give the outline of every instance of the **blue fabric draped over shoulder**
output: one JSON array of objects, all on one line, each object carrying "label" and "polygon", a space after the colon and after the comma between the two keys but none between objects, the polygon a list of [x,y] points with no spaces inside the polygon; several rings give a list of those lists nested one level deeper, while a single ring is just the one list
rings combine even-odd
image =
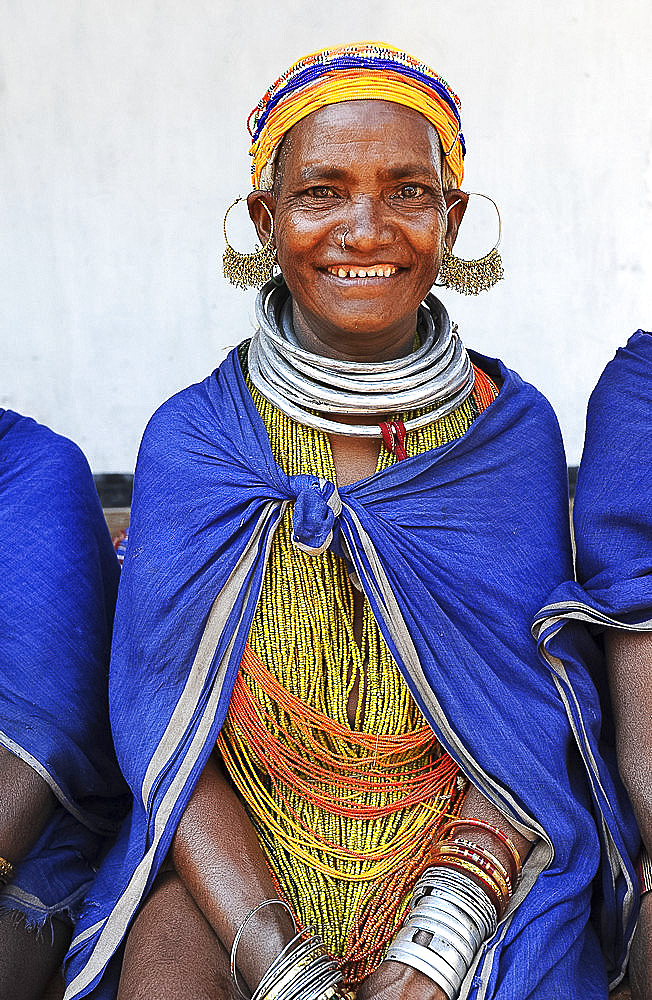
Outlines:
[{"label": "blue fabric draped over shoulder", "polygon": [[58,802],[54,815],[27,857],[17,866],[14,881],[0,893],[0,908],[22,910],[29,924],[41,925],[54,915],[74,915],[94,874],[95,864],[109,837],[113,837],[127,808],[128,792],[117,766],[109,727],[107,678],[111,630],[119,576],[119,569],[88,464],[77,446],[31,419],[10,411],[0,410],[0,518],[7,558],[0,595],[0,744],[32,766],[51,788]]},{"label": "blue fabric draped over shoulder", "polygon": [[638,330],[607,366],[589,401],[584,452],[579,472],[574,512],[578,577],[594,608],[621,625],[652,629],[652,334]]},{"label": "blue fabric draped over shoulder", "polygon": [[[388,644],[416,700],[441,741],[471,779],[517,826],[537,839],[509,913],[467,977],[462,995],[476,1000],[606,996],[607,978],[591,916],[593,878],[600,864],[608,865],[612,884],[599,921],[608,965],[619,969],[630,932],[631,874],[628,816],[611,808],[605,813],[595,787],[609,791],[613,779],[598,754],[590,724],[578,730],[546,660],[539,657],[529,631],[532,617],[550,591],[571,573],[565,457],[555,417],[543,396],[498,362],[471,355],[501,386],[498,397],[460,440],[404,461],[338,491],[309,476],[289,477],[277,466],[234,350],[212,376],[172,398],[157,411],[146,430],[137,464],[131,525],[118,603],[110,679],[111,716],[118,757],[135,797],[133,813],[101,868],[69,952],[66,997],[115,997],[121,947],[130,923],[164,858],[181,815],[222,724],[256,606],[273,533],[287,506],[299,501],[301,545],[318,549],[326,542],[346,558],[358,576]],[[580,711],[591,720],[600,707],[588,676],[582,674],[567,681],[580,687]],[[610,842],[601,862],[601,837]]]},{"label": "blue fabric draped over shoulder", "polygon": [[[606,710],[600,736],[600,753],[615,764],[615,748],[609,708],[609,692],[601,634],[607,626],[637,631],[652,628],[652,336],[639,329],[608,364],[589,400],[584,449],[578,474],[574,508],[574,522],[577,557],[577,582],[572,577],[558,585],[536,617],[533,630],[543,656],[550,662],[554,673],[562,677],[579,670],[589,672]],[[613,808],[627,809],[626,793],[617,780],[610,795]]]},{"label": "blue fabric draped over shoulder", "polygon": [[588,407],[584,450],[578,475],[574,511],[578,584],[565,583],[549,601],[546,612],[587,621],[598,628],[604,626],[652,630],[652,432],[652,334],[638,330],[607,366],[591,396]]}]

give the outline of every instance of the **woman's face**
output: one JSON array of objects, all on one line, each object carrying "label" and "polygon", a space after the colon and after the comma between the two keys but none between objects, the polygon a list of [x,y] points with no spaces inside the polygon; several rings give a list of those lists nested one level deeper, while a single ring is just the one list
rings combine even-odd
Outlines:
[{"label": "woman's face", "polygon": [[[417,308],[431,287],[438,272],[445,239],[451,247],[467,198],[459,192],[441,193],[439,136],[433,126],[418,112],[390,102],[373,100],[338,103],[318,110],[295,125],[284,139],[279,155],[276,182],[272,194],[252,193],[248,203],[262,239],[266,239],[267,214],[259,203],[263,199],[273,213],[278,262],[293,297],[295,330],[305,345],[313,350],[344,356],[392,357],[409,350],[414,336]],[[447,215],[446,208],[460,197],[464,200]],[[345,250],[341,238],[346,231]]]}]

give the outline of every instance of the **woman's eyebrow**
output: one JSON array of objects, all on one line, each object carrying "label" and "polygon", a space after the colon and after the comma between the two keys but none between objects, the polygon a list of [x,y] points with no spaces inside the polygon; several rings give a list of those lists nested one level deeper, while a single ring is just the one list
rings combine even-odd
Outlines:
[{"label": "woman's eyebrow", "polygon": [[[409,163],[384,167],[379,172],[382,177],[392,180],[399,179],[406,177],[429,179],[434,175],[438,176],[438,172],[434,166],[427,166],[422,163],[417,164]],[[300,174],[302,181],[329,180],[336,180],[357,172],[348,167],[329,166],[318,164],[306,166],[301,169]]]},{"label": "woman's eyebrow", "polygon": [[386,176],[390,179],[398,179],[406,177],[410,177],[431,178],[434,174],[438,176],[438,172],[432,165],[427,166],[422,163],[417,164],[405,164],[386,167],[382,172],[384,176]]},{"label": "woman's eyebrow", "polygon": [[332,180],[340,178],[350,172],[350,171],[343,167],[339,167],[316,164],[316,165],[303,167],[300,172],[301,179],[304,181],[325,180]]}]

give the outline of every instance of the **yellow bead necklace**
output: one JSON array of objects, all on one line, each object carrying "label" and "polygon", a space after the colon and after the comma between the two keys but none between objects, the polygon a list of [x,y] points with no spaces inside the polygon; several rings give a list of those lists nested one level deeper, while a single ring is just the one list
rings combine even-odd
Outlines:
[{"label": "yellow bead necklace", "polygon": [[[314,557],[292,546],[292,509],[288,509],[276,532],[248,645],[218,744],[230,776],[245,805],[279,889],[302,926],[315,924],[329,951],[341,960],[346,981],[355,984],[375,968],[405,909],[415,878],[425,863],[437,828],[458,813],[465,789],[456,766],[442,750],[412,698],[389,651],[366,600],[363,605],[361,644],[354,637],[354,591],[343,561],[329,551]],[[306,473],[337,481],[328,436],[289,419],[248,385],[267,430],[275,460],[288,475]],[[407,435],[405,445],[409,457],[460,437],[498,391],[482,373],[477,373],[474,392],[454,413]],[[382,447],[376,471],[389,467],[396,457]],[[349,721],[349,703],[353,702],[353,726]]]}]

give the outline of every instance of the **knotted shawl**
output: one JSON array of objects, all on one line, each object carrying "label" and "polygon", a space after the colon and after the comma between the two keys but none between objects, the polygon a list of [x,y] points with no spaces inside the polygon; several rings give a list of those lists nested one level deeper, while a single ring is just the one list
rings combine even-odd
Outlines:
[{"label": "knotted shawl", "polygon": [[[565,702],[530,637],[530,621],[546,595],[571,572],[565,459],[556,420],[544,397],[499,363],[471,356],[503,388],[460,440],[400,462],[336,492],[312,476],[288,477],[274,462],[265,428],[248,391],[235,350],[212,376],[167,401],[152,418],[144,436],[136,472],[130,534],[118,604],[110,680],[111,715],[118,757],[135,796],[134,811],[101,869],[69,953],[67,1000],[84,995],[114,998],[123,938],[167,851],[188,798],[222,725],[258,598],[273,533],[287,505],[300,502],[300,544],[318,550],[329,538],[357,574],[386,640],[418,704],[444,746],[471,779],[520,828],[538,837],[508,915],[467,976],[461,996],[479,998],[604,997],[607,982],[596,936],[590,924],[591,884],[600,861],[601,838],[609,837],[610,852],[602,859],[613,874],[613,888],[604,902],[604,946],[613,965],[621,961],[632,874],[627,856],[627,817],[612,809],[597,818],[593,783],[612,784],[588,728],[579,735],[587,748],[584,761],[578,752]],[[580,688],[581,712],[594,713],[598,695],[583,673],[568,682]]]},{"label": "knotted shawl", "polygon": [[60,804],[34,847],[16,870],[14,881],[0,894],[0,907],[23,910],[29,923],[42,924],[55,913],[72,913],[94,873],[92,866],[108,835],[115,834],[126,808],[127,790],[118,770],[109,729],[107,680],[110,640],[119,569],[88,464],[76,445],[32,420],[10,411],[0,410],[0,518],[7,557],[0,590],[0,744],[31,765],[50,787]]}]

